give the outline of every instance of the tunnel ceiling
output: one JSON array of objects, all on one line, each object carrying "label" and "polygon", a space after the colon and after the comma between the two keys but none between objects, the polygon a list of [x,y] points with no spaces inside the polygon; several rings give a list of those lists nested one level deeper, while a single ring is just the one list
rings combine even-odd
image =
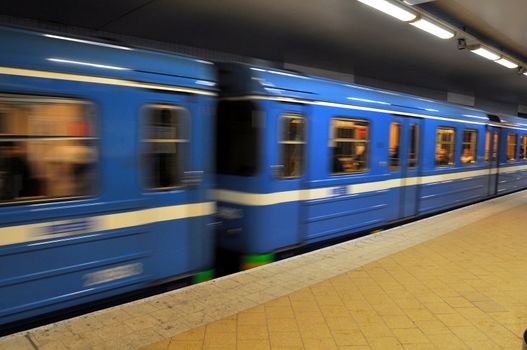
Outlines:
[{"label": "tunnel ceiling", "polygon": [[[439,90],[446,90],[513,104],[527,104],[527,78],[463,50],[458,50],[456,40],[443,41],[372,9],[354,0],[218,0],[214,1],[184,0],[115,0],[111,1],[89,0],[66,1],[62,0],[3,0],[0,15],[22,18],[119,34],[242,55],[270,61],[287,62],[358,75],[381,80]],[[527,22],[522,19],[525,8],[525,0],[435,0],[419,6],[442,17],[452,20],[521,58],[527,56]]]}]

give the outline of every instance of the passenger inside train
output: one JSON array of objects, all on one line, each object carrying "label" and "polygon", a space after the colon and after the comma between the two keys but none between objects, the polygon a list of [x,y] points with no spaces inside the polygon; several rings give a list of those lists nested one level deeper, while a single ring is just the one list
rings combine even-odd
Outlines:
[{"label": "passenger inside train", "polygon": [[450,162],[447,151],[445,149],[441,148],[437,148],[436,153],[436,165],[441,166],[445,166],[450,164]]},{"label": "passenger inside train", "polygon": [[471,150],[469,148],[465,148],[463,151],[463,153],[460,158],[462,164],[468,164],[475,163]]},{"label": "passenger inside train", "polygon": [[18,198],[30,197],[38,195],[39,189],[38,183],[31,168],[27,159],[27,153],[18,142],[9,141],[0,143],[0,200],[12,200]]}]

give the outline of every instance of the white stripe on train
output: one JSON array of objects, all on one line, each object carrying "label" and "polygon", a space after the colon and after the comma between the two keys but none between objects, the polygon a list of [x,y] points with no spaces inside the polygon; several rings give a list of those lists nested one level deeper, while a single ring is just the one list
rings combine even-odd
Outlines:
[{"label": "white stripe on train", "polygon": [[82,234],[114,230],[132,227],[159,222],[211,215],[215,213],[215,202],[203,202],[201,203],[185,204],[153,208],[120,213],[110,214],[67,220],[55,221],[40,223],[10,226],[0,228],[0,246],[51,239],[54,241],[37,242],[31,245],[41,245],[54,242],[57,242],[57,238],[73,236]]},{"label": "white stripe on train", "polygon": [[[0,228],[0,246],[31,242],[31,245],[44,245],[66,240],[76,239],[78,235],[133,227],[153,223],[215,214],[215,202],[203,202],[201,203],[185,204],[146,209],[127,212],[74,219],[31,224],[9,226]],[[404,186],[411,186],[419,184],[439,183],[449,181],[498,173],[495,167],[493,170],[486,169],[421,177],[401,178],[382,181],[340,186],[259,194],[224,190],[212,190],[213,198],[218,201],[251,206],[263,206],[303,200],[310,200],[328,198],[342,195],[341,189],[345,189],[345,194],[356,194],[384,190]],[[527,170],[527,165],[504,167],[500,169],[501,174]]]},{"label": "white stripe on train", "polygon": [[[312,189],[297,190],[268,193],[251,193],[219,189],[213,191],[213,199],[217,201],[250,206],[263,206],[305,200],[311,200],[329,198],[343,195],[339,190],[345,188],[342,192],[349,194],[357,194],[378,191],[405,186],[413,186],[419,184],[427,184],[444,182],[488,175],[498,173],[497,169],[494,168],[437,175],[393,179],[381,181],[339,186],[335,186]],[[500,173],[508,173],[527,170],[527,165],[522,165],[503,168],[500,168]]]}]

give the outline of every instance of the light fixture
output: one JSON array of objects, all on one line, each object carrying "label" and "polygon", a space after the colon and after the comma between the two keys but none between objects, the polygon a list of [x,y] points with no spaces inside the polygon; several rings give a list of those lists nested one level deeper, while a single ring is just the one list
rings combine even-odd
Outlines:
[{"label": "light fixture", "polygon": [[427,19],[421,18],[409,24],[442,39],[450,39],[455,36],[455,32],[454,32]]},{"label": "light fixture", "polygon": [[385,0],[357,0],[364,4],[372,7],[402,21],[408,22],[416,19],[417,15],[401,6],[397,5],[391,1]]},{"label": "light fixture", "polygon": [[478,45],[470,49],[470,51],[478,55],[493,61],[499,60],[501,56],[494,52],[480,45]]},{"label": "light fixture", "polygon": [[483,57],[493,61],[507,68],[512,69],[520,67],[518,64],[509,59],[504,57],[498,53],[497,53],[478,44],[473,46],[469,47],[470,51]]},{"label": "light fixture", "polygon": [[511,69],[519,67],[517,66],[519,65],[505,58],[501,58],[501,59],[494,61],[497,63],[505,67]]}]

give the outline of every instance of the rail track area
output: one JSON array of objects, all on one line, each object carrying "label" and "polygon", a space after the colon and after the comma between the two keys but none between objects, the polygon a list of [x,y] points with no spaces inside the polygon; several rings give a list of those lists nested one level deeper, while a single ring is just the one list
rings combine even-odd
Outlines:
[{"label": "rail track area", "polygon": [[362,349],[511,349],[521,348],[521,338],[527,317],[527,304],[524,297],[527,283],[523,277],[526,245],[523,214],[527,208],[527,190],[473,205],[268,265],[42,327],[0,338],[0,349],[210,349],[222,348],[235,349],[306,348],[333,349],[357,346]]}]

